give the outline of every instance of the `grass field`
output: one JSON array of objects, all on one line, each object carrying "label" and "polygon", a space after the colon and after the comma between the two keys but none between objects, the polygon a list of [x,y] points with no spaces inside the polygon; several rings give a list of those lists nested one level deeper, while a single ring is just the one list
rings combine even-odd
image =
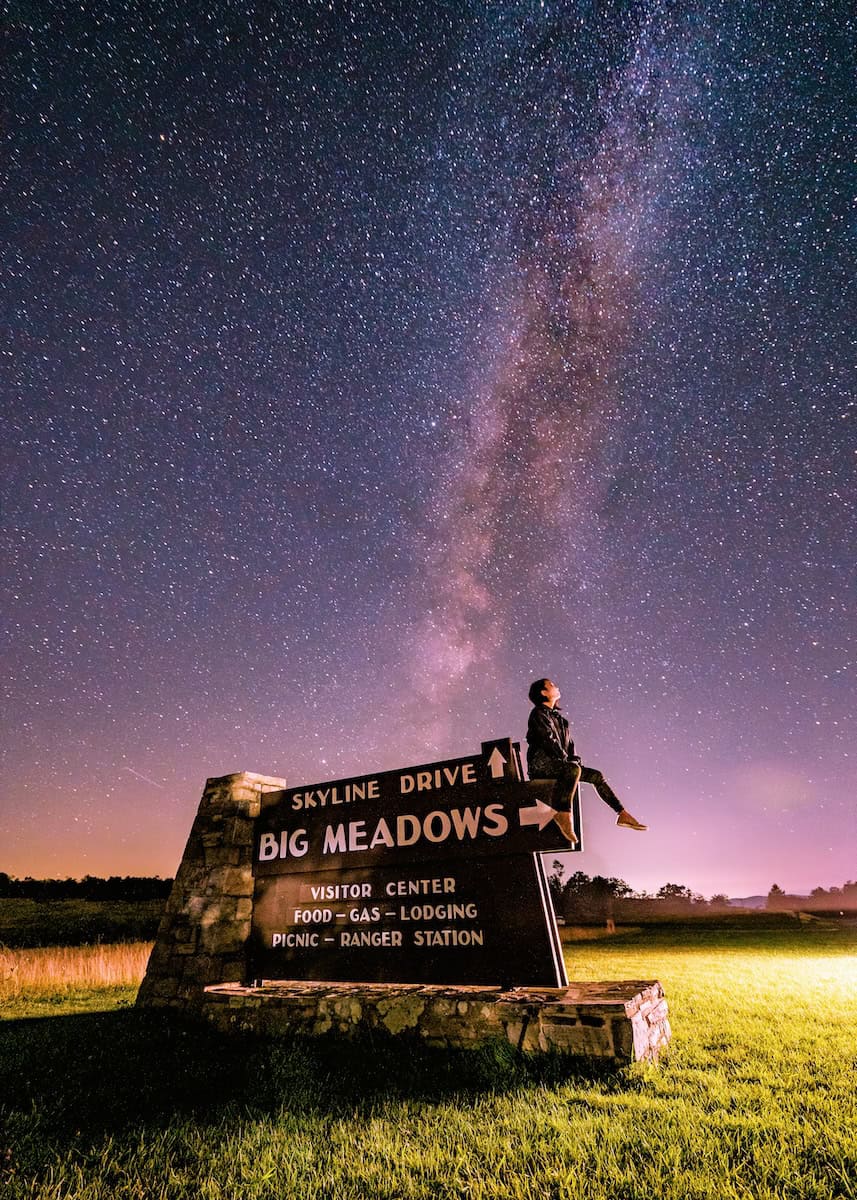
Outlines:
[{"label": "grass field", "polygon": [[10,947],[75,946],[86,943],[129,941],[154,939],[165,905],[165,900],[125,901],[95,901],[78,899],[40,900],[1,897],[0,902],[0,944]]},{"label": "grass field", "polygon": [[510,1052],[441,1054],[380,1041],[356,1048],[329,1041],[278,1043],[222,1039],[200,1028],[130,1008],[134,988],[77,986],[64,998],[35,982],[0,1001],[10,1019],[0,1024],[0,1193],[5,1197],[241,1200],[258,1197],[453,1198],[528,1200],[828,1200],[857,1194],[857,929],[797,924],[770,930],[637,930],[616,938],[568,947],[569,969],[575,979],[660,978],[670,1002],[674,1033],[672,1053],[659,1068],[639,1066],[604,1073],[551,1060],[522,1064]]}]

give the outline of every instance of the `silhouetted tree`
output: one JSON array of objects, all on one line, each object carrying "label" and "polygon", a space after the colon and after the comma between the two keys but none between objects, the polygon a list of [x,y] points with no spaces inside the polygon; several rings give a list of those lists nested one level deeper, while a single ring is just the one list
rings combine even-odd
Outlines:
[{"label": "silhouetted tree", "polygon": [[80,899],[100,901],[136,901],[162,899],[168,897],[173,880],[151,877],[113,876],[107,879],[88,875],[82,879],[34,879],[31,875],[19,880],[0,872],[0,896],[11,898],[23,898],[41,901],[69,899]]},{"label": "silhouetted tree", "polygon": [[693,898],[690,888],[684,885],[680,885],[673,883],[667,883],[658,890],[656,898],[661,900],[690,902]]},{"label": "silhouetted tree", "polygon": [[558,859],[553,861],[550,874],[548,876],[548,884],[555,913],[560,914],[563,895],[565,888],[563,881],[563,876],[565,872],[565,865]]}]

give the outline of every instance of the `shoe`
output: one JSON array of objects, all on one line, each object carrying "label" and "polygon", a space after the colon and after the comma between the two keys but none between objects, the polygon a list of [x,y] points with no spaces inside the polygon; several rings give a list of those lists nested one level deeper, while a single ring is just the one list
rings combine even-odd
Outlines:
[{"label": "shoe", "polygon": [[616,822],[617,826],[628,828],[641,831],[647,830],[648,826],[637,821],[628,811],[623,809],[619,814]]},{"label": "shoe", "polygon": [[563,834],[572,846],[578,845],[578,839],[572,826],[570,813],[566,811],[560,811],[555,814],[554,820]]}]

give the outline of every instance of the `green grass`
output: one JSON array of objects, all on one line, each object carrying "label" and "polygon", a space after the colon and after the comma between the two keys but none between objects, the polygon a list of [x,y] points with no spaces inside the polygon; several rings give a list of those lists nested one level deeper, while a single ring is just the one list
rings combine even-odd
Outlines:
[{"label": "green grass", "polygon": [[284,1042],[231,1040],[156,1014],[120,1007],[129,995],[104,998],[105,1011],[0,1023],[0,1147],[0,1195],[71,1200],[195,1197],[213,1200],[289,1197],[468,1198],[472,1200],[824,1200],[857,1196],[857,929],[813,926],[751,932],[643,930],[620,938],[568,947],[570,975],[580,979],[661,978],[670,1002],[674,1033],[672,1053],[661,1066],[597,1072],[552,1059],[523,1063],[507,1050],[446,1054],[380,1040],[354,1047],[328,1040]]},{"label": "green grass", "polygon": [[129,901],[47,900],[0,898],[0,944],[13,948],[66,945],[102,942],[149,940],[154,939],[166,900]]}]

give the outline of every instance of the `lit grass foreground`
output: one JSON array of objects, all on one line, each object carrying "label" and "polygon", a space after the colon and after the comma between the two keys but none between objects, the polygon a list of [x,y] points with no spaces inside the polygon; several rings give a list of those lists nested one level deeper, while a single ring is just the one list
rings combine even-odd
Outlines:
[{"label": "lit grass foreground", "polygon": [[636,1066],[607,1073],[550,1062],[520,1063],[511,1052],[443,1054],[384,1041],[349,1047],[329,1040],[269,1043],[226,1039],[155,1013],[123,1010],[0,1023],[0,1195],[10,1197],[249,1200],[256,1197],[411,1198],[638,1200],[826,1200],[857,1195],[857,962],[857,929],[796,927],[752,932],[647,930],[569,949],[570,972],[576,979],[661,978],[672,1008],[674,1051],[660,1068]]}]

